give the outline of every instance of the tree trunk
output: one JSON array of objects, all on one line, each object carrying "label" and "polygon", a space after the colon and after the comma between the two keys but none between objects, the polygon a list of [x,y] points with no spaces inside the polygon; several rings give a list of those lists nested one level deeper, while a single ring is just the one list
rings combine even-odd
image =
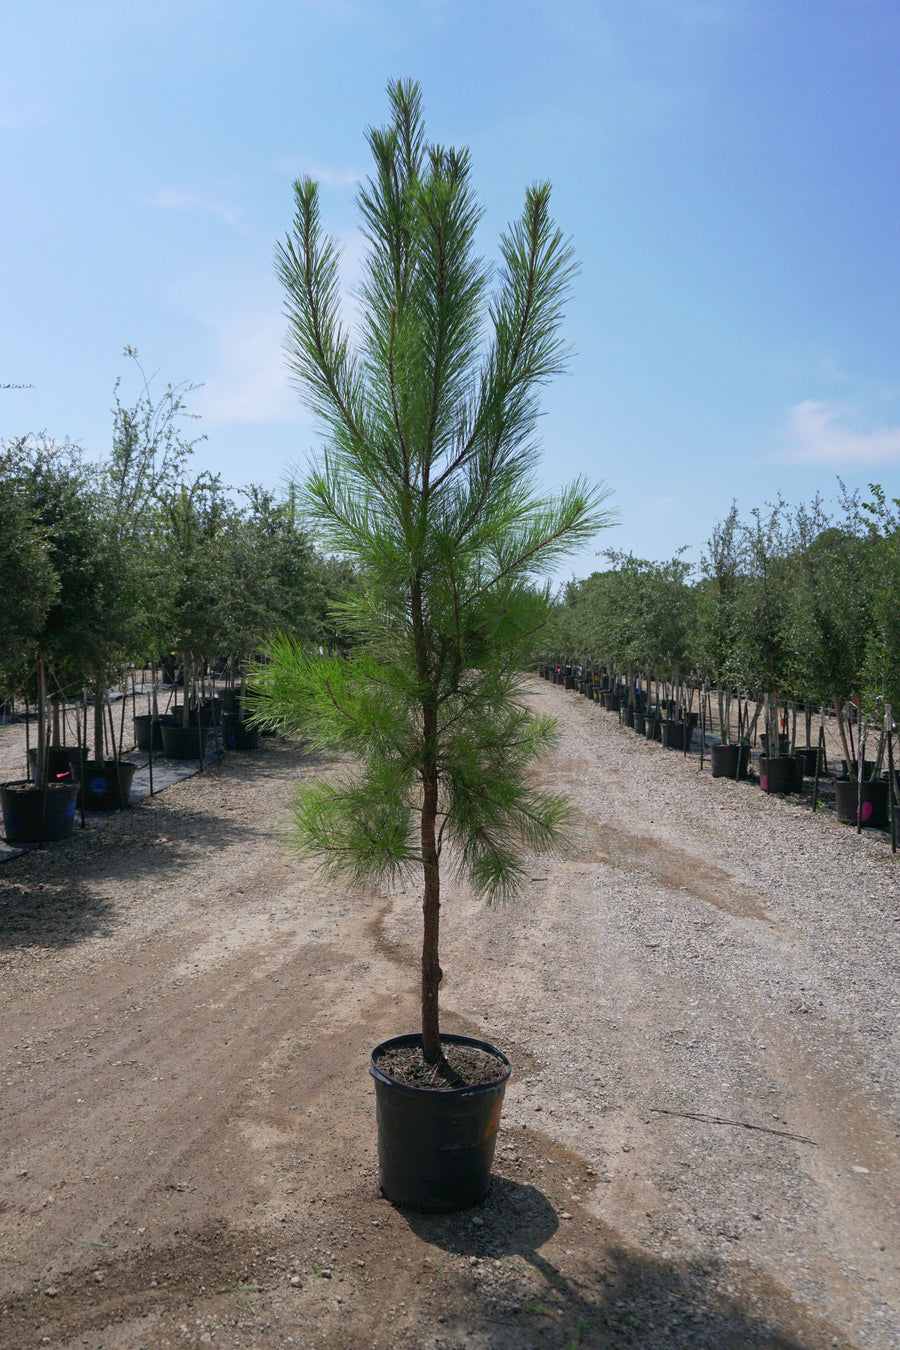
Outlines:
[{"label": "tree trunk", "polygon": [[102,764],[105,758],[104,741],[104,681],[102,672],[95,672],[94,689],[94,759],[96,763]]},{"label": "tree trunk", "polygon": [[[421,841],[424,876],[422,978],[422,1048],[425,1061],[432,1064],[438,1063],[441,1057],[438,997],[442,974],[439,963],[440,884],[438,852],[436,838],[436,823],[438,800],[437,767],[432,758],[423,768],[423,801],[421,821]],[[425,742],[432,740],[436,729],[436,716],[433,710],[427,708],[425,716]]]},{"label": "tree trunk", "polygon": [[190,724],[190,703],[193,690],[193,661],[189,665],[187,654],[183,652],[182,657],[183,687],[182,698],[182,726],[186,729]]},{"label": "tree trunk", "polygon": [[45,720],[47,695],[45,666],[42,658],[38,665],[38,710],[37,729],[38,737],[35,781],[38,786],[43,788],[46,783],[47,748],[46,743],[46,724]]},{"label": "tree trunk", "polygon": [[838,726],[840,738],[844,753],[844,758],[850,772],[852,773],[852,766],[854,761],[854,757],[849,750],[846,735],[846,730],[843,715],[842,706],[839,701],[837,694],[833,693],[832,695]]}]

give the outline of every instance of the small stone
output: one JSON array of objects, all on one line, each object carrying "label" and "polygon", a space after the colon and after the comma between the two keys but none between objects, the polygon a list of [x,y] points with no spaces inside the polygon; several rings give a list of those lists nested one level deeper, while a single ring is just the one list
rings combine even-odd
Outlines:
[{"label": "small stone", "polygon": [[290,1283],[292,1287],[297,1288],[301,1287],[302,1281],[298,1275],[292,1275],[290,1278]]},{"label": "small stone", "polygon": [[484,1221],[481,1217],[476,1215],[471,1218],[472,1225],[478,1227],[483,1226]]},{"label": "small stone", "polygon": [[101,1270],[96,1270],[93,1275],[94,1281],[97,1283],[103,1283],[105,1279],[105,1272]]},{"label": "small stone", "polygon": [[47,1297],[53,1298],[57,1297],[58,1293],[58,1289],[55,1287],[47,1287],[44,1292]]},{"label": "small stone", "polygon": [[324,1269],[319,1272],[321,1278],[330,1280],[332,1277],[332,1271],[329,1269]]},{"label": "small stone", "polygon": [[572,1214],[566,1211],[561,1211],[559,1215],[560,1219],[565,1220],[572,1220]]}]

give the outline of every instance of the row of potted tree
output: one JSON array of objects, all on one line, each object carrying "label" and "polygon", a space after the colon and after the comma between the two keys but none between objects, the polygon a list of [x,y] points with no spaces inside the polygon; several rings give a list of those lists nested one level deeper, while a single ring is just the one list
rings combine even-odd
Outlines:
[{"label": "row of potted tree", "polygon": [[[36,828],[41,839],[68,832],[74,819],[73,775],[94,807],[127,804],[132,768],[121,756],[124,722],[111,717],[109,692],[133,667],[147,668],[161,652],[175,652],[186,679],[178,721],[188,730],[202,719],[199,675],[213,659],[227,658],[237,672],[270,632],[281,629],[306,642],[330,642],[336,638],[328,615],[329,599],[347,568],[318,552],[299,523],[293,501],[253,486],[233,494],[215,474],[188,472],[195,441],[187,437],[189,386],[170,387],[154,398],[133,351],[127,349],[142,382],[136,401],[126,404],[115,385],[111,453],[100,462],[74,444],[28,435],[0,443],[0,695],[40,709],[33,784],[3,785],[7,836]],[[77,746],[64,751],[65,708],[79,706]],[[156,724],[160,711],[154,693],[151,717]],[[197,733],[187,753],[196,755]]]},{"label": "row of potted tree", "polygon": [[[543,640],[545,651],[592,655],[594,664],[618,672],[626,689],[662,681],[681,721],[700,686],[714,689],[718,725],[723,741],[745,741],[757,730],[763,746],[762,775],[770,790],[795,790],[798,776],[779,762],[790,748],[815,759],[814,708],[833,711],[845,777],[859,783],[857,797],[885,796],[884,786],[868,787],[868,781],[879,779],[891,749],[892,712],[900,697],[900,501],[889,501],[879,485],[871,485],[866,498],[841,490],[838,512],[828,512],[821,498],[795,508],[780,500],[741,518],[736,507],[713,530],[696,575],[680,554],[663,564],[612,551],[606,554],[610,567],[565,587]],[[871,809],[857,803],[852,809],[871,815]]]}]

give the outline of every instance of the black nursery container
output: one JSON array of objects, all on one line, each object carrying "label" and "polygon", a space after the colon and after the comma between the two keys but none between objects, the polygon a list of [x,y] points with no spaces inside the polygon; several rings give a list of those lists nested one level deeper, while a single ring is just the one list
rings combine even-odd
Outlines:
[{"label": "black nursery container", "polygon": [[130,796],[136,765],[126,760],[105,760],[101,762],[86,759],[83,763],[73,761],[73,770],[80,783],[80,797],[83,801],[85,811],[107,812],[126,808],[129,804]]},{"label": "black nursery container", "polygon": [[505,1068],[499,1080],[487,1085],[442,1091],[403,1084],[379,1069],[377,1060],[389,1049],[421,1045],[421,1034],[410,1034],[386,1041],[373,1050],[369,1070],[375,1082],[380,1187],[385,1196],[399,1207],[428,1212],[448,1212],[472,1207],[488,1192],[504,1092],[512,1068],[506,1056],[490,1044],[464,1036],[446,1034],[441,1036],[442,1042],[473,1047],[497,1058]]},{"label": "black nursery container", "polygon": [[70,780],[51,784],[43,791],[27,781],[8,782],[0,786],[0,808],[2,812],[4,837],[9,845],[17,846],[56,841],[69,837],[74,829],[78,787]]},{"label": "black nursery container", "polygon": [[839,779],[834,782],[837,820],[855,825],[861,798],[860,819],[863,826],[885,829],[889,827],[889,784],[887,780],[864,780],[861,784],[855,779]]},{"label": "black nursery container", "polygon": [[761,755],[758,762],[761,788],[765,793],[782,795],[801,792],[803,775],[801,763],[789,756],[767,756]]}]

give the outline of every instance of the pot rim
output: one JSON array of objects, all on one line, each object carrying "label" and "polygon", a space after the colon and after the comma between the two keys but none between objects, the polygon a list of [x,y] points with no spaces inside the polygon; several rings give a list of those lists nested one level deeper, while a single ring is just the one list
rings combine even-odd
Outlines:
[{"label": "pot rim", "polygon": [[479,1039],[452,1033],[441,1033],[441,1042],[472,1047],[491,1055],[500,1061],[504,1068],[500,1077],[487,1084],[447,1089],[428,1088],[404,1083],[392,1077],[378,1067],[378,1056],[390,1049],[421,1045],[422,1035],[418,1032],[392,1037],[382,1042],[372,1050],[368,1072],[377,1082],[388,1086],[393,1090],[413,1095],[454,1100],[491,1093],[504,1088],[512,1072],[512,1066],[506,1055],[491,1043]]}]

